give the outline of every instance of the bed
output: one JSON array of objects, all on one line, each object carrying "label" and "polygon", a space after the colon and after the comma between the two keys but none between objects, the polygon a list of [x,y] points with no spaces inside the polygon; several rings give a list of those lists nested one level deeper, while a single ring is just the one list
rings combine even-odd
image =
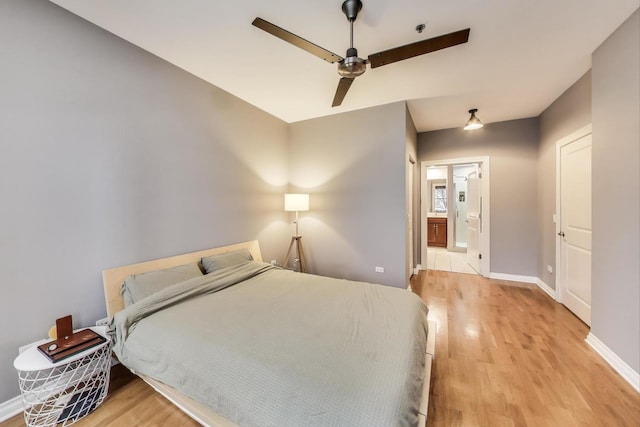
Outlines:
[{"label": "bed", "polygon": [[[213,426],[298,425],[426,425],[431,364],[434,355],[435,325],[426,321],[427,310],[418,297],[404,290],[359,282],[325,278],[275,268],[263,262],[258,242],[252,241],[102,271],[104,290],[117,355],[121,362],[200,424]],[[252,261],[221,267],[202,277],[195,277],[163,289],[135,302],[129,301],[126,308],[121,291],[122,283],[134,276],[242,252],[249,254]]]}]

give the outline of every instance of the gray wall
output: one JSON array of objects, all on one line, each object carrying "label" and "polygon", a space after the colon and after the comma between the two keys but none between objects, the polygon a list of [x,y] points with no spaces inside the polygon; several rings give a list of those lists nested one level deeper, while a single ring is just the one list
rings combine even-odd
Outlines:
[{"label": "gray wall", "polygon": [[555,289],[555,274],[548,273],[546,265],[551,265],[555,273],[555,256],[556,232],[552,217],[556,210],[556,141],[591,123],[591,71],[588,71],[548,107],[543,112],[540,117],[540,142],[538,158],[538,219],[539,237],[537,277],[544,281],[551,288]]},{"label": "gray wall", "polygon": [[537,172],[538,118],[533,118],[488,124],[477,131],[464,131],[461,127],[418,134],[418,161],[454,159],[456,158],[490,156],[491,192],[491,272],[498,273],[531,276],[537,276],[537,247],[538,243],[537,220]]},{"label": "gray wall", "polygon": [[593,180],[592,295],[592,333],[612,350],[636,372],[640,372],[640,24],[640,11],[636,12],[594,52],[592,61],[593,125]]},{"label": "gray wall", "polygon": [[76,327],[91,325],[105,314],[100,271],[106,268],[249,239],[259,239],[266,259],[277,256],[288,242],[286,218],[282,210],[282,196],[288,180],[287,128],[286,124],[175,67],[45,1],[3,0],[0,4],[0,143],[3,149],[0,158],[0,288],[0,403],[19,394],[12,362],[19,346],[43,338],[57,317],[72,313]]},{"label": "gray wall", "polygon": [[[374,282],[397,287],[406,287],[405,240],[406,128],[406,103],[400,102],[387,105],[294,123],[290,125],[290,181],[293,189],[310,192],[310,211],[303,214],[300,225],[310,271],[322,275]],[[375,266],[385,267],[385,273],[375,273]]]}]

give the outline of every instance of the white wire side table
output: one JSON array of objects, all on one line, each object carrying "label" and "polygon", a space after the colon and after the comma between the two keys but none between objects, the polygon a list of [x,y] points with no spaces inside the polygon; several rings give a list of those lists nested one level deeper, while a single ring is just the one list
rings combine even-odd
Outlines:
[{"label": "white wire side table", "polygon": [[103,402],[107,394],[109,384],[111,361],[111,343],[105,327],[92,327],[93,330],[107,339],[104,343],[81,352],[57,363],[52,363],[34,346],[21,353],[14,361],[14,366],[18,372],[18,377],[24,408],[24,416],[27,426],[65,426],[73,424],[91,412]]}]

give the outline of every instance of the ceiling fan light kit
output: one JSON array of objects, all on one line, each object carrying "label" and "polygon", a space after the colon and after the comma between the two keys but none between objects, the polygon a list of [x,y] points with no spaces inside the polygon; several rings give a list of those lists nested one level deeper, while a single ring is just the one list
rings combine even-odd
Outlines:
[{"label": "ceiling fan light kit", "polygon": [[464,129],[465,130],[473,130],[481,128],[485,125],[479,120],[475,114],[475,113],[479,110],[474,108],[468,111],[471,115],[470,117],[465,124]]},{"label": "ceiling fan light kit", "polygon": [[365,73],[367,64],[374,68],[418,56],[468,42],[470,29],[462,30],[379,52],[369,55],[367,59],[360,58],[356,49],[353,44],[353,25],[357,18],[358,13],[362,10],[363,5],[361,0],[345,0],[342,5],[342,10],[350,24],[350,46],[347,50],[344,58],[275,25],[258,17],[253,21],[252,25],[312,54],[330,63],[338,62],[338,73],[341,77],[331,107],[340,106],[355,78]]},{"label": "ceiling fan light kit", "polygon": [[339,63],[338,70],[338,74],[343,77],[354,78],[363,74],[366,70],[366,60],[362,59],[357,56],[357,50],[354,48],[350,48],[347,52],[348,56],[341,62]]}]

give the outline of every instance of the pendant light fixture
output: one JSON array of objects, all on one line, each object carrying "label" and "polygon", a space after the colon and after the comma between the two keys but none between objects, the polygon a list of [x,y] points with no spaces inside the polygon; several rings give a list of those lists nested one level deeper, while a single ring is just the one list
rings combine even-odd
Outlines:
[{"label": "pendant light fixture", "polygon": [[469,112],[471,115],[464,127],[464,130],[473,130],[478,129],[483,127],[483,123],[477,118],[475,114],[478,110],[479,109],[473,108],[475,109],[470,109]]}]

